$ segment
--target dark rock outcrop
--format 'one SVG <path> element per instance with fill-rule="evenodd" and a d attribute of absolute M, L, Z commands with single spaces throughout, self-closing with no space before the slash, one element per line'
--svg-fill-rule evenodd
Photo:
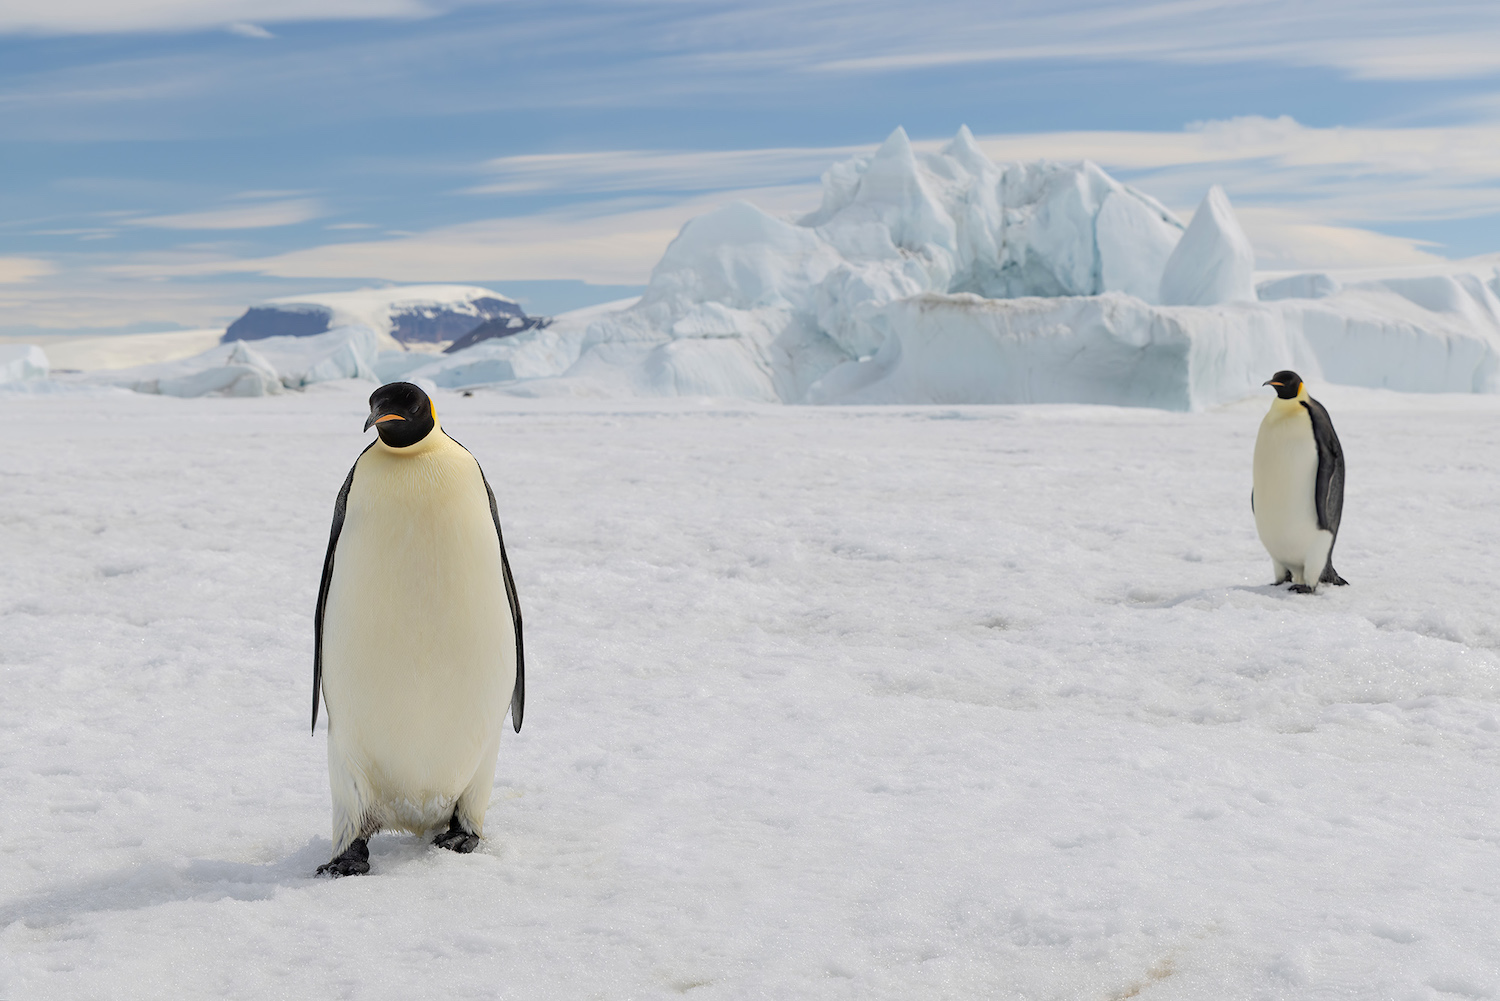
<path fill-rule="evenodd" d="M 453 353 L 472 346 L 485 340 L 510 336 L 526 330 L 547 327 L 552 321 L 551 317 L 528 317 L 517 308 L 517 315 L 500 316 L 487 320 L 453 342 L 443 353 Z"/>
<path fill-rule="evenodd" d="M 393 303 L 388 312 L 391 336 L 400 343 L 426 342 L 431 343 L 463 339 L 477 328 L 493 324 L 481 339 L 517 332 L 550 322 L 528 317 L 517 303 L 498 297 L 483 296 L 466 300 Z M 227 329 L 222 341 L 251 340 L 282 336 L 310 336 L 328 331 L 334 319 L 334 308 L 314 302 L 298 302 L 251 307 Z"/>
<path fill-rule="evenodd" d="M 311 336 L 327 332 L 332 312 L 325 307 L 310 306 L 280 306 L 250 307 L 247 312 L 228 327 L 221 341 L 252 340 L 282 336 Z"/>
<path fill-rule="evenodd" d="M 470 303 L 475 312 L 464 312 L 445 306 L 419 306 L 399 307 L 391 313 L 392 335 L 400 342 L 437 342 L 461 339 L 477 327 L 486 323 L 520 317 L 524 321 L 526 317 L 520 306 L 514 302 L 493 298 L 477 298 Z"/>

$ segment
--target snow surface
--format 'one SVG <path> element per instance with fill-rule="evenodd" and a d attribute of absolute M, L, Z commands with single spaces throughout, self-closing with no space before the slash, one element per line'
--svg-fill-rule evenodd
<path fill-rule="evenodd" d="M 1252 443 L 1267 398 L 1199 414 L 1080 406 L 815 408 L 668 401 L 595 404 L 438 393 L 443 424 L 480 458 L 497 493 L 527 624 L 529 701 L 524 731 L 503 741 L 485 845 L 472 857 L 436 851 L 405 835 L 374 838 L 371 877 L 313 880 L 329 849 L 324 732 L 308 736 L 313 605 L 334 495 L 361 447 L 368 382 L 331 382 L 267 399 L 176 399 L 97 388 L 87 395 L 0 398 L 12 435 L 0 456 L 7 572 L 0 581 L 0 806 L 0 996 L 18 998 L 300 997 L 609 998 L 1484 998 L 1500 983 L 1500 805 L 1500 624 L 1496 624 L 1500 398 L 1318 388 L 1341 434 L 1351 470 L 1337 565 L 1352 585 L 1302 597 L 1273 588 L 1248 505 Z"/>

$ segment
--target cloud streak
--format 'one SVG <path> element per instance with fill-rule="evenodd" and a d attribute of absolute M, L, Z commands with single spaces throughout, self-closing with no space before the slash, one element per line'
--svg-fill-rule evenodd
<path fill-rule="evenodd" d="M 0 257 L 0 284 L 18 284 L 31 282 L 54 273 L 56 269 L 52 263 L 41 259 L 26 257 Z"/>
<path fill-rule="evenodd" d="M 133 226 L 175 230 L 235 230 L 258 229 L 293 225 L 312 220 L 327 214 L 318 201 L 310 199 L 295 199 L 185 213 L 144 216 L 122 219 L 122 223 Z"/>
<path fill-rule="evenodd" d="M 1169 133 L 1081 132 L 981 137 L 978 142 L 994 160 L 1094 160 L 1189 215 L 1210 184 L 1223 183 L 1234 199 L 1264 269 L 1408 267 L 1441 263 L 1428 244 L 1375 231 L 1369 226 L 1396 218 L 1473 217 L 1500 212 L 1500 125 L 1396 130 L 1308 128 L 1288 119 L 1240 118 Z M 572 194 L 610 193 L 612 200 L 579 202 L 564 210 L 477 221 L 383 239 L 337 243 L 251 259 L 205 253 L 139 256 L 113 269 L 117 275 L 158 280 L 241 273 L 284 278 L 489 281 L 571 278 L 606 284 L 641 282 L 684 221 L 737 197 L 789 217 L 811 210 L 819 201 L 815 178 L 832 163 L 875 148 L 819 147 L 724 151 L 613 151 L 494 159 L 480 167 L 492 179 L 470 190 L 482 193 Z M 933 153 L 946 141 L 929 139 L 914 145 Z"/>
<path fill-rule="evenodd" d="M 738 196 L 769 211 L 784 213 L 806 210 L 816 203 L 817 189 L 811 186 L 757 189 L 643 205 L 640 199 L 624 199 L 559 211 L 465 223 L 394 238 L 332 244 L 252 259 L 200 252 L 136 255 L 132 261 L 102 269 L 123 278 L 159 280 L 231 274 L 252 274 L 279 278 L 374 279 L 405 282 L 577 279 L 599 284 L 641 284 L 684 222 Z"/>
<path fill-rule="evenodd" d="M 414 0 L 159 0 L 123 3 L 113 0 L 50 0 L 44 3 L 11 3 L 0 5 L 0 34 L 52 35 L 105 34 L 135 32 L 176 32 L 224 28 L 247 37 L 262 38 L 273 37 L 257 24 L 325 20 L 351 20 L 430 17 L 437 12 L 430 5 Z"/>
<path fill-rule="evenodd" d="M 1288 118 L 1244 117 L 1196 124 L 1182 131 L 1089 131 L 980 136 L 977 142 L 993 160 L 1091 160 L 1139 185 L 1176 208 L 1189 212 L 1211 184 L 1222 184 L 1242 204 L 1293 206 L 1309 223 L 1359 225 L 1397 221 L 1477 218 L 1500 212 L 1500 123 L 1426 128 L 1311 128 Z M 833 163 L 875 149 L 870 145 L 724 151 L 617 151 L 509 157 L 488 161 L 480 168 L 491 178 L 465 191 L 486 194 L 528 194 L 727 191 L 732 189 L 812 183 Z M 915 142 L 916 148 L 935 153 L 946 139 Z"/>
<path fill-rule="evenodd" d="M 782 185 L 815 179 L 832 163 L 874 148 L 870 145 L 713 151 L 668 151 L 634 150 L 512 156 L 488 161 L 481 168 L 495 179 L 463 190 L 469 194 L 533 194 L 564 190 L 582 193 L 641 191 L 709 191 Z"/>

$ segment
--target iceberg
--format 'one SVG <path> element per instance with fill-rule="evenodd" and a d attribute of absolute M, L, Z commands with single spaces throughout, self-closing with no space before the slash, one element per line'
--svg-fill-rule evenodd
<path fill-rule="evenodd" d="M 897 332 L 890 325 L 904 315 L 888 306 L 920 295 L 965 293 L 984 298 L 1095 296 L 1115 291 L 1153 302 L 1166 264 L 1185 227 L 1155 200 L 1114 180 L 1094 164 L 1027 163 L 998 166 L 986 157 L 965 127 L 940 153 L 918 153 L 899 128 L 873 153 L 834 166 L 825 173 L 819 209 L 796 221 L 778 219 L 745 202 L 732 203 L 690 221 L 665 252 L 638 304 L 590 323 L 568 368 L 550 373 L 627 395 L 724 395 L 795 403 L 824 398 L 830 383 L 811 389 L 837 367 L 875 356 Z M 560 356 L 570 346 L 557 339 Z"/>
<path fill-rule="evenodd" d="M 1161 277 L 1159 302 L 1169 305 L 1210 306 L 1234 302 L 1254 302 L 1257 296 L 1253 281 L 1255 258 L 1254 250 L 1238 223 L 1225 193 L 1215 184 L 1209 191 L 1195 213 L 1191 223 L 1166 262 Z"/>
<path fill-rule="evenodd" d="M 48 359 L 44 351 L 38 345 L 24 344 L 0 344 L 0 383 L 8 383 L 43 380 L 48 377 L 50 368 Z"/>
<path fill-rule="evenodd" d="M 555 328 L 525 331 L 500 345 L 457 351 L 440 363 L 412 368 L 440 386 L 498 385 L 513 393 L 579 393 L 630 396 L 712 395 L 794 403 L 1075 402 L 1200 409 L 1242 397 L 1278 369 L 1293 367 L 1310 379 L 1416 391 L 1496 392 L 1500 352 L 1500 277 L 1428 276 L 1342 285 L 1329 275 L 1300 275 L 1254 287 L 1254 253 L 1222 188 L 1212 187 L 1186 227 L 1161 205 L 1089 163 L 993 163 L 965 129 L 937 153 L 918 152 L 899 128 L 874 152 L 834 165 L 824 174 L 821 205 L 800 220 L 778 219 L 745 202 L 731 203 L 688 222 L 659 261 L 639 302 L 588 318 L 559 317 Z"/>
<path fill-rule="evenodd" d="M 1153 306 L 1119 292 L 1084 298 L 992 300 L 970 295 L 929 294 L 892 303 L 883 310 L 891 336 L 875 356 L 839 366 L 809 388 L 807 403 L 1092 403 L 1197 411 L 1242 397 L 1277 369 L 1292 368 L 1313 380 L 1417 392 L 1500 392 L 1500 301 L 1476 283 L 1455 283 L 1464 295 L 1446 315 L 1423 310 L 1375 282 L 1354 289 L 1341 301 L 1235 304 L 1210 308 Z"/>
<path fill-rule="evenodd" d="M 397 380 L 422 380 L 440 388 L 455 389 L 525 380 L 538 380 L 556 376 L 567 370 L 578 360 L 586 330 L 596 318 L 617 312 L 635 303 L 634 299 L 587 307 L 560 315 L 546 327 L 536 327 L 502 338 L 488 339 L 452 354 L 425 354 L 382 351 L 376 364 L 376 373 L 382 382 Z"/>
<path fill-rule="evenodd" d="M 138 392 L 183 397 L 211 395 L 240 396 L 271 395 L 337 379 L 360 379 L 377 382 L 375 367 L 378 348 L 378 335 L 367 327 L 349 326 L 310 336 L 288 336 L 226 342 L 193 357 L 164 363 L 90 373 L 85 381 L 128 388 Z"/>
<path fill-rule="evenodd" d="M 1279 279 L 1265 281 L 1256 285 L 1256 297 L 1261 301 L 1271 301 L 1294 298 L 1307 299 L 1320 299 L 1335 295 L 1342 289 L 1342 284 L 1332 276 L 1322 273 L 1304 273 L 1287 276 Z"/>

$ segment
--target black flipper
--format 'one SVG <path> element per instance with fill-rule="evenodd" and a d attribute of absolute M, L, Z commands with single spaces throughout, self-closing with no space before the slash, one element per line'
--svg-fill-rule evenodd
<path fill-rule="evenodd" d="M 513 728 L 517 733 L 521 729 L 524 711 L 525 688 L 524 667 L 524 652 L 521 610 L 504 542 L 495 496 L 480 466 L 481 478 L 486 490 L 493 522 L 499 543 L 505 587 L 515 632 L 516 654 L 516 677 L 510 706 Z"/>
<path fill-rule="evenodd" d="M 315 633 L 314 666 L 311 725 L 314 734 L 318 717 L 321 685 L 323 620 L 333 572 L 335 552 L 345 518 L 348 496 L 358 463 L 358 458 L 352 467 L 337 496 L 329 539 L 316 606 L 314 623 Z M 374 445 L 373 441 L 360 453 L 360 457 Z"/>
<path fill-rule="evenodd" d="M 1345 462 L 1341 445 L 1328 413 L 1321 403 L 1310 398 L 1301 403 L 1309 413 L 1318 455 L 1318 466 L 1315 488 L 1315 502 L 1318 527 L 1333 533 L 1335 545 L 1341 521 L 1344 496 Z M 1348 584 L 1334 570 L 1331 562 L 1333 546 L 1331 543 L 1327 563 L 1319 576 L 1319 582 L 1341 585 Z"/>

